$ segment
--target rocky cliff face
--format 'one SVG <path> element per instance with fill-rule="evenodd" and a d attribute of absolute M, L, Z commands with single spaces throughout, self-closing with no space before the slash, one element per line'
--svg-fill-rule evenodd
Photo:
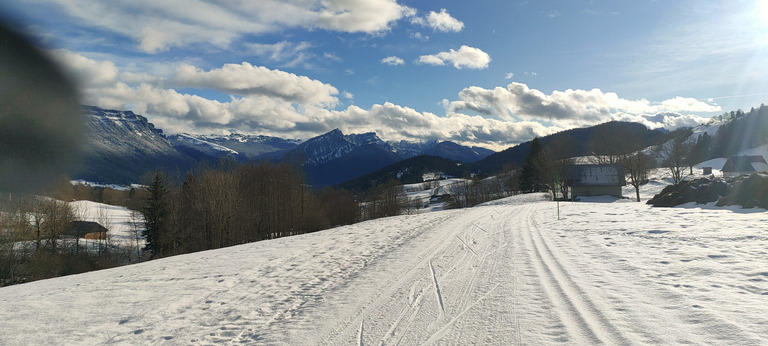
<path fill-rule="evenodd" d="M 149 171 L 158 169 L 171 170 L 178 168 L 186 169 L 193 166 L 198 159 L 187 154 L 179 152 L 163 135 L 162 130 L 157 129 L 144 117 L 129 111 L 109 110 L 91 106 L 84 106 L 83 111 L 86 127 L 83 151 L 83 159 L 76 171 L 72 173 L 72 178 L 89 180 L 104 183 L 119 183 L 123 184 L 140 182 L 142 175 Z"/>

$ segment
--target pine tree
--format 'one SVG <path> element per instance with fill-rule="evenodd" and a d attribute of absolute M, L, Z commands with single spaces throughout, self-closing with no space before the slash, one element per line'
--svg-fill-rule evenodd
<path fill-rule="evenodd" d="M 524 192 L 537 192 L 543 190 L 542 177 L 542 173 L 538 162 L 542 161 L 542 153 L 543 149 L 538 138 L 535 138 L 531 143 L 530 151 L 522 166 L 522 171 L 520 177 L 520 189 Z"/>
<path fill-rule="evenodd" d="M 145 229 L 143 233 L 145 240 L 145 245 L 144 250 L 150 253 L 151 257 L 162 256 L 163 252 L 163 248 L 161 240 L 162 233 L 166 228 L 168 214 L 168 208 L 166 198 L 168 192 L 165 186 L 164 180 L 161 174 L 156 172 L 154 175 L 152 183 L 148 188 L 149 195 L 146 201 L 142 212 L 145 222 Z"/>

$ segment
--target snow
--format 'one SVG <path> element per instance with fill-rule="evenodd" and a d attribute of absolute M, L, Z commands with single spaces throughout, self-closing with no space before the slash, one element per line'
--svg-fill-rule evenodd
<path fill-rule="evenodd" d="M 699 135 L 703 135 L 705 133 L 710 136 L 714 136 L 717 132 L 721 126 L 729 121 L 715 121 L 712 118 L 712 122 L 708 124 L 702 125 L 696 126 L 698 127 L 693 128 L 693 133 L 689 140 L 697 140 Z"/>
<path fill-rule="evenodd" d="M 108 234 L 110 242 L 115 245 L 122 246 L 136 246 L 136 232 L 143 228 L 143 218 L 141 213 L 130 210 L 124 207 L 110 205 L 89 201 L 76 201 L 68 203 L 72 208 L 79 220 L 96 222 L 108 229 Z M 143 239 L 139 239 L 138 247 L 143 247 L 144 243 Z"/>
<path fill-rule="evenodd" d="M 705 167 L 713 167 L 713 173 L 717 176 L 721 175 L 720 172 L 722 168 L 727 160 L 727 158 L 716 158 L 700 163 L 693 167 L 700 168 Z M 737 154 L 733 156 L 754 155 L 760 155 L 764 157 L 764 158 L 768 158 L 768 144 L 756 147 L 742 150 Z M 761 170 L 766 167 L 761 166 L 759 170 Z"/>
<path fill-rule="evenodd" d="M 423 187 L 425 183 L 419 183 L 403 185 L 406 197 L 410 200 L 419 200 L 425 207 L 417 211 L 420 212 L 430 212 L 442 210 L 444 209 L 444 202 L 430 203 L 431 196 L 437 196 L 449 193 L 450 186 L 460 182 L 466 181 L 466 179 L 460 178 L 450 178 L 448 179 L 444 179 L 427 182 L 428 183 L 432 183 L 437 182 L 438 186 L 437 188 L 424 190 Z"/>
<path fill-rule="evenodd" d="M 215 152 L 221 152 L 236 155 L 239 153 L 234 150 L 218 144 L 214 143 L 182 133 L 183 134 L 178 134 L 178 140 L 189 143 L 195 145 L 205 147 Z"/>
<path fill-rule="evenodd" d="M 96 188 L 110 188 L 115 190 L 124 191 L 128 191 L 132 188 L 141 188 L 144 186 L 137 184 L 126 185 L 112 184 L 105 184 L 93 182 L 82 179 L 70 180 L 71 185 L 83 185 Z"/>
<path fill-rule="evenodd" d="M 560 202 L 560 221 L 556 203 L 546 201 L 546 194 L 527 194 L 496 201 L 472 208 L 385 218 L 310 234 L 167 258 L 124 267 L 0 288 L 0 344 L 118 344 L 170 343 L 174 344 L 249 343 L 270 344 L 571 344 L 768 344 L 768 233 L 764 226 L 768 220 L 765 210 L 686 205 L 676 208 L 654 208 L 630 200 L 595 197 L 593 202 Z M 647 184 L 642 192 L 644 197 L 657 186 Z"/>

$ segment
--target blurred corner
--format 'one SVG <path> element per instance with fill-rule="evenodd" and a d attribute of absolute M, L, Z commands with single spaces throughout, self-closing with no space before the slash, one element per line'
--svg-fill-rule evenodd
<path fill-rule="evenodd" d="M 67 175 L 78 163 L 81 145 L 85 138 L 84 119 L 77 90 L 60 67 L 30 40 L 21 33 L 9 27 L 8 22 L 0 18 L 0 192 L 26 192 L 33 193 L 44 188 L 56 179 Z"/>

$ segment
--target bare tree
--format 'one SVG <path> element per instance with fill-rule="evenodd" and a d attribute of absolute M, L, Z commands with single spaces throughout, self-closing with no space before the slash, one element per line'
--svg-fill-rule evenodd
<path fill-rule="evenodd" d="M 140 212 L 131 209 L 130 214 L 131 233 L 135 242 L 135 247 L 133 252 L 132 250 L 132 255 L 135 250 L 135 258 L 137 262 L 141 257 L 141 250 L 140 241 L 142 238 L 143 228 L 144 222 Z"/>
<path fill-rule="evenodd" d="M 647 180 L 648 172 L 653 165 L 653 161 L 651 157 L 641 151 L 629 154 L 624 154 L 621 158 L 621 163 L 629 177 L 629 182 L 635 189 L 637 201 L 640 202 L 640 195 L 639 191 L 640 185 L 644 184 Z"/>
<path fill-rule="evenodd" d="M 673 183 L 678 183 L 682 180 L 685 173 L 685 168 L 688 166 L 689 158 L 693 146 L 683 137 L 678 137 L 667 143 L 661 145 L 659 152 L 661 163 L 661 165 L 668 168 L 673 178 Z"/>
<path fill-rule="evenodd" d="M 101 255 L 109 251 L 111 243 L 112 235 L 110 232 L 114 226 L 111 214 L 108 211 L 105 206 L 100 206 L 97 215 L 97 220 L 99 224 L 105 228 L 104 236 L 98 236 L 98 254 Z"/>
<path fill-rule="evenodd" d="M 470 185 L 469 180 L 463 179 L 447 186 L 446 185 L 446 189 L 450 195 L 450 198 L 446 205 L 449 208 L 463 208 L 471 206 L 470 201 Z"/>
<path fill-rule="evenodd" d="M 373 218 L 393 216 L 400 215 L 408 202 L 404 192 L 403 188 L 396 179 L 392 179 L 387 182 L 376 187 L 372 191 L 372 204 L 373 208 L 372 213 Z"/>
<path fill-rule="evenodd" d="M 30 256 L 29 242 L 25 241 L 29 239 L 30 226 L 28 216 L 20 205 L 9 205 L 12 203 L 4 203 L 3 208 L 0 208 L 0 286 L 18 283 L 24 279 L 23 274 L 20 273 L 20 268 L 26 257 Z"/>

